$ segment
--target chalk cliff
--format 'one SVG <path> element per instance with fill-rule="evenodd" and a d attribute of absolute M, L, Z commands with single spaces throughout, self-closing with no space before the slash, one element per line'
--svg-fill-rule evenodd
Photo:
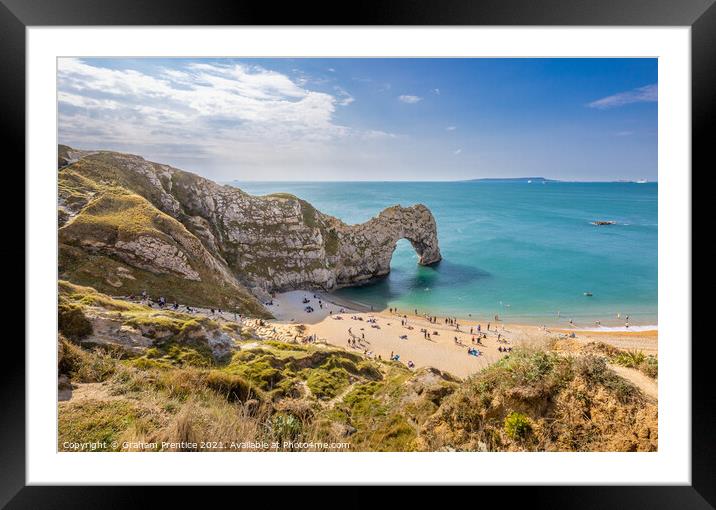
<path fill-rule="evenodd" d="M 135 290 L 145 284 L 159 285 L 171 298 L 174 285 L 164 286 L 164 280 L 180 282 L 185 294 L 199 299 L 211 296 L 213 285 L 223 288 L 221 302 L 227 307 L 238 306 L 230 297 L 237 293 L 241 295 L 241 304 L 255 310 L 257 304 L 246 290 L 263 299 L 267 292 L 300 288 L 329 289 L 363 283 L 389 274 L 392 254 L 399 239 L 408 239 L 418 254 L 420 264 L 432 264 L 441 260 L 435 220 L 428 208 L 420 204 L 407 207 L 395 206 L 387 208 L 365 223 L 350 225 L 319 211 L 303 199 L 283 193 L 259 197 L 162 164 L 152 163 L 138 156 L 105 151 L 79 151 L 60 146 L 59 175 L 60 271 L 63 276 L 82 284 L 97 285 L 98 278 L 116 289 Z M 94 257 L 101 267 L 92 267 L 83 254 Z"/>

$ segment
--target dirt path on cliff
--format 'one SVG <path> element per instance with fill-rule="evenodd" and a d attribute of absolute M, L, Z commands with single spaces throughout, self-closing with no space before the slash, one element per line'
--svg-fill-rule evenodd
<path fill-rule="evenodd" d="M 657 380 L 651 378 L 636 369 L 624 367 L 619 365 L 609 364 L 609 367 L 615 371 L 618 375 L 631 382 L 641 390 L 646 395 L 658 401 L 658 385 Z"/>

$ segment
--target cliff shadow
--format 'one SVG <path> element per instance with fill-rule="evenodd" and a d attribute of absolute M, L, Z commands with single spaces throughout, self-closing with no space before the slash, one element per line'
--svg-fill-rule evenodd
<path fill-rule="evenodd" d="M 458 287 L 468 285 L 478 280 L 491 278 L 491 273 L 476 267 L 452 262 L 448 259 L 444 259 L 436 263 L 426 266 L 418 265 L 408 268 L 402 266 L 392 267 L 389 275 L 371 281 L 359 286 L 347 287 L 334 291 L 337 296 L 364 304 L 372 305 L 378 309 L 388 308 L 390 302 L 407 294 L 415 292 L 422 292 L 426 289 Z"/>

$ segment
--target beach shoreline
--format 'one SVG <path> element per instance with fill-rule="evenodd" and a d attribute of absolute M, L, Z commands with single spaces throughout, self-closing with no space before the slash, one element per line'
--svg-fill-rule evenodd
<path fill-rule="evenodd" d="M 271 322 L 279 326 L 299 326 L 304 337 L 311 338 L 315 341 L 355 351 L 366 356 L 387 360 L 398 354 L 398 361 L 418 368 L 432 367 L 449 372 L 459 377 L 465 377 L 486 367 L 508 354 L 513 346 L 546 345 L 556 339 L 568 340 L 572 346 L 586 345 L 591 342 L 604 342 L 621 349 L 642 351 L 646 354 L 656 354 L 658 350 L 658 328 L 637 327 L 629 328 L 580 328 L 579 325 L 558 327 L 483 320 L 477 318 L 459 319 L 440 317 L 433 319 L 414 310 L 371 310 L 369 305 L 354 303 L 325 292 L 296 290 L 277 294 L 266 308 L 276 317 Z M 467 350 L 477 350 L 479 355 L 470 354 Z"/>
<path fill-rule="evenodd" d="M 553 316 L 543 315 L 530 316 L 535 320 L 523 320 L 529 316 L 519 315 L 515 316 L 498 314 L 498 322 L 507 322 L 524 326 L 545 326 L 555 329 L 569 329 L 574 331 L 593 332 L 629 332 L 634 331 L 639 332 L 658 331 L 658 324 L 650 320 L 643 323 L 630 320 L 628 328 L 625 324 L 626 321 L 611 317 L 590 321 L 583 320 L 577 315 L 578 319 L 570 325 L 568 316 L 562 316 L 557 319 Z M 389 308 L 377 308 L 370 304 L 349 299 L 331 292 L 306 290 L 299 290 L 291 292 L 300 292 L 310 296 L 319 296 L 324 302 L 328 302 L 352 311 L 381 313 L 386 312 Z M 433 316 L 454 318 L 464 323 L 495 322 L 495 318 L 484 314 L 476 315 L 433 313 L 433 311 L 418 310 L 420 316 L 429 315 Z M 415 315 L 415 309 L 411 310 L 406 308 L 398 310 L 402 313 L 409 315 Z"/>

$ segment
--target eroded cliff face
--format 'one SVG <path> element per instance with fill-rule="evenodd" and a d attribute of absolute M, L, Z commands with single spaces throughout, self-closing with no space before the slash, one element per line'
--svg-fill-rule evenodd
<path fill-rule="evenodd" d="M 410 240 L 418 255 L 420 264 L 432 264 L 441 260 L 435 220 L 427 207 L 419 204 L 408 207 L 394 206 L 386 209 L 365 223 L 350 225 L 317 210 L 309 203 L 289 194 L 278 194 L 260 197 L 250 195 L 233 186 L 222 186 L 201 177 L 164 165 L 149 162 L 138 156 L 109 152 L 71 151 L 75 159 L 60 170 L 60 237 L 71 244 L 114 257 L 119 256 L 124 263 L 161 273 L 166 272 L 190 280 L 202 280 L 208 271 L 219 273 L 221 281 L 234 278 L 260 296 L 271 291 L 301 288 L 331 289 L 363 283 L 389 274 L 392 254 L 399 239 Z M 122 193 L 136 194 L 157 209 L 155 217 L 141 204 L 142 215 L 128 209 L 130 204 L 136 208 L 136 199 L 128 200 Z M 104 219 L 105 208 L 111 211 L 110 227 L 92 231 L 98 216 Z M 148 216 L 151 227 L 141 225 L 128 228 L 122 222 L 138 222 L 137 216 Z M 122 200 L 113 199 L 111 207 L 99 207 L 98 203 L 117 193 L 123 196 Z M 200 243 L 192 244 L 185 235 L 196 238 Z M 157 254 L 154 258 L 146 252 L 148 248 Z"/>

